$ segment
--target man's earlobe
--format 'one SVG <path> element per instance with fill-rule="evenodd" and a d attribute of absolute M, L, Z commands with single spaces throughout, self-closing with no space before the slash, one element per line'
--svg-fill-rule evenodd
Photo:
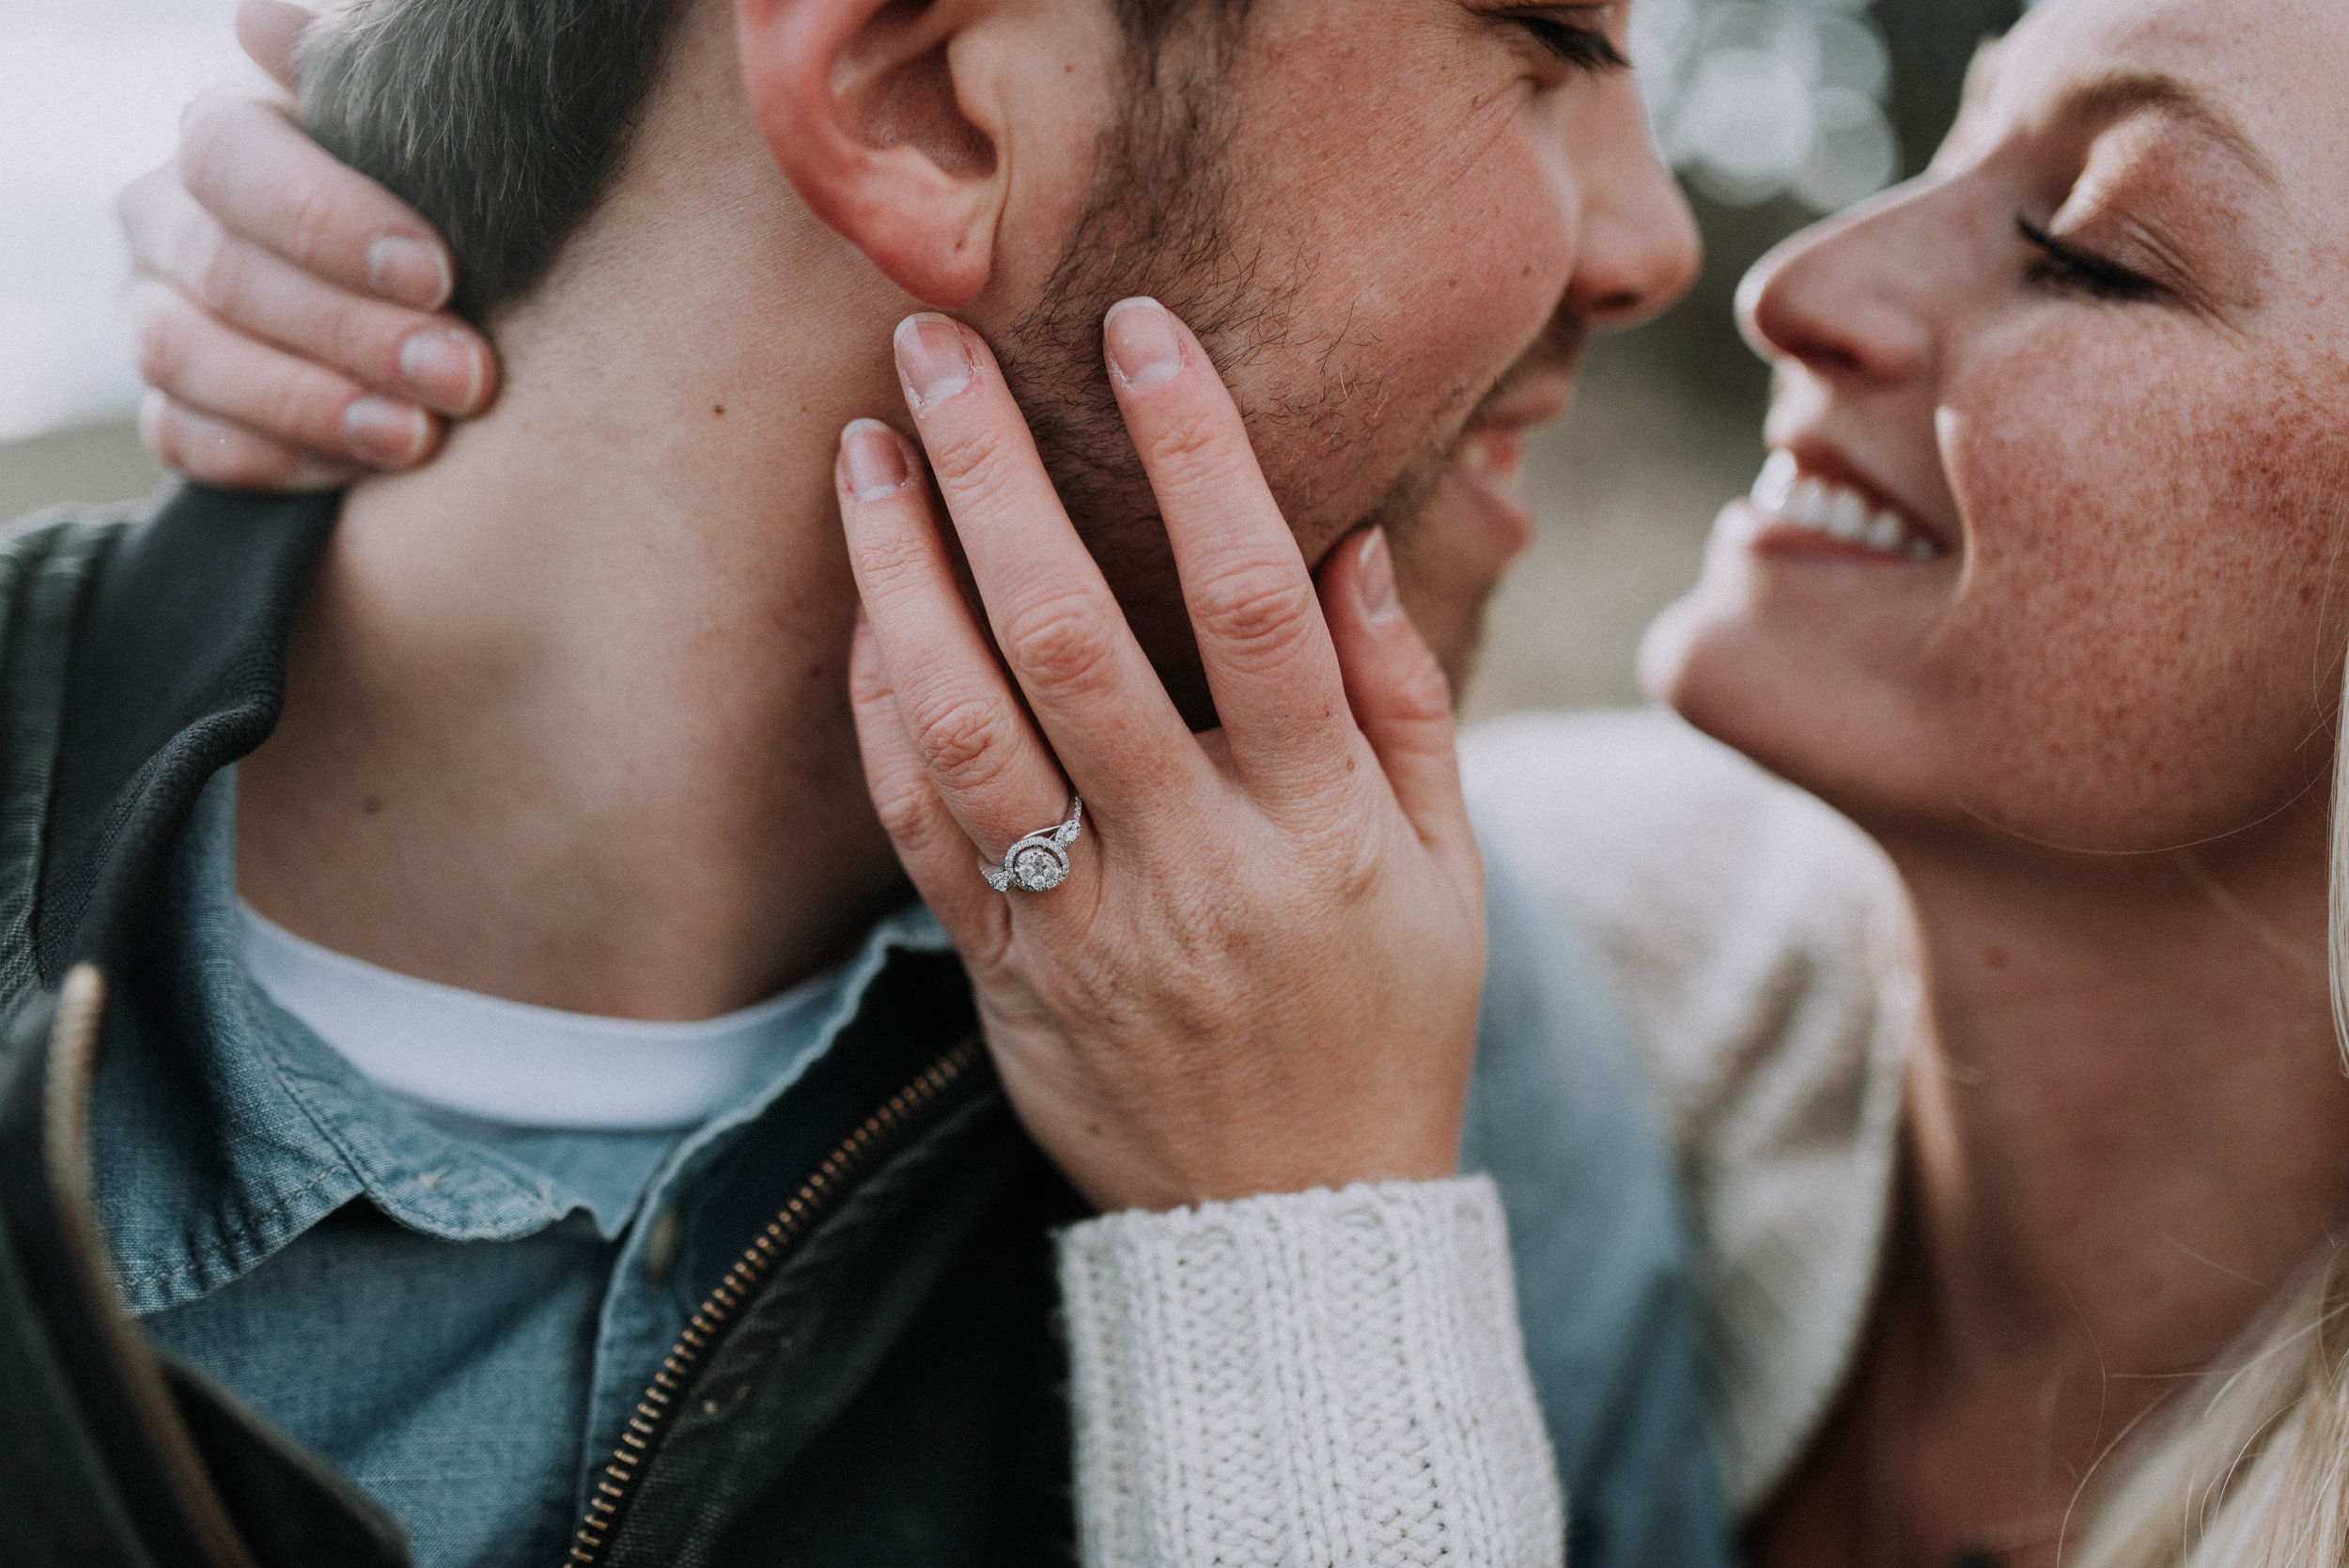
<path fill-rule="evenodd" d="M 894 284 L 935 309 L 958 310 L 984 287 L 994 266 L 993 237 L 1003 200 L 995 143 L 988 128 L 974 122 L 957 88 L 952 46 L 972 8 L 948 0 L 735 0 L 739 45 L 748 101 L 775 160 L 810 210 L 860 247 Z"/>

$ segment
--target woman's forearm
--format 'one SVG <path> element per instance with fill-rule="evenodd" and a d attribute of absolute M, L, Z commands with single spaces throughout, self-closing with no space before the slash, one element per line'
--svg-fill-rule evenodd
<path fill-rule="evenodd" d="M 1059 1258 L 1071 1353 L 1080 1542 L 1086 1568 L 1190 1568 L 1190 1564 L 1455 1564 L 1462 1568 L 1556 1568 L 1563 1560 L 1563 1507 L 1550 1451 L 1521 1349 L 1504 1217 L 1491 1182 L 1478 1177 L 1258 1197 L 1166 1213 L 1117 1213 L 1064 1232 Z"/>

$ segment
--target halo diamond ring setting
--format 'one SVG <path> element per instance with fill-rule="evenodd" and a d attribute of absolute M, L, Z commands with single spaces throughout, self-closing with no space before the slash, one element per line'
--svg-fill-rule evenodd
<path fill-rule="evenodd" d="M 1000 866 L 981 865 L 981 872 L 990 887 L 1000 893 L 1019 889 L 1033 893 L 1047 893 L 1064 884 L 1071 864 L 1067 849 L 1081 835 L 1083 808 L 1081 798 L 1072 796 L 1068 817 L 1055 827 L 1038 831 L 1018 840 L 1006 851 Z"/>

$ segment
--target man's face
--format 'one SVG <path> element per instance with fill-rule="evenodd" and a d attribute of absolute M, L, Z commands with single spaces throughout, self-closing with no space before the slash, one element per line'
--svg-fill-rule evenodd
<path fill-rule="evenodd" d="M 1193 325 L 1236 390 L 1269 480 L 1311 562 L 1360 525 L 1382 524 L 1395 536 L 1407 598 L 1455 676 L 1467 663 L 1482 599 L 1525 540 L 1531 521 L 1514 492 L 1524 431 L 1562 411 L 1584 333 L 1651 314 L 1685 289 L 1697 262 L 1693 225 L 1652 149 L 1629 72 L 1578 60 L 1624 47 L 1626 5 L 1525 6 L 1488 0 L 1255 0 L 1239 22 L 1219 20 L 1210 3 L 1139 70 L 1123 123 L 1105 140 L 1093 199 L 1036 304 L 993 338 L 1064 494 L 1178 701 L 1196 722 L 1212 722 L 1161 527 L 1100 367 L 1097 321 L 1116 298 L 1155 294 Z"/>

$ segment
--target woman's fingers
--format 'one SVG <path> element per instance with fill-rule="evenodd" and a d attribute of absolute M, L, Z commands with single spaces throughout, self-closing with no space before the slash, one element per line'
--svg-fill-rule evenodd
<path fill-rule="evenodd" d="M 1356 755 L 1336 661 L 1324 628 L 1312 576 L 1263 477 L 1237 409 L 1205 351 L 1186 327 L 1154 300 L 1133 299 L 1112 307 L 1104 326 L 1112 379 L 1132 440 L 1149 476 L 1175 557 L 1201 657 L 1237 769 L 1258 787 L 1288 780 L 1298 788 L 1317 792 Z"/>
<path fill-rule="evenodd" d="M 404 204 L 319 149 L 288 120 L 284 103 L 223 90 L 200 99 L 184 119 L 179 162 L 126 187 L 117 208 L 132 253 L 134 280 L 127 301 L 144 376 L 167 399 L 145 424 L 166 463 L 196 458 L 194 476 L 219 484 L 276 470 L 293 474 L 283 453 L 314 454 L 334 467 L 406 468 L 429 457 L 442 434 L 438 413 L 476 413 L 494 396 L 495 356 L 476 332 L 434 309 L 446 299 L 455 272 L 445 246 Z M 240 19 L 248 47 L 266 67 L 282 55 L 300 19 L 255 0 Z M 319 470 L 313 462 L 286 483 L 308 483 Z"/>
<path fill-rule="evenodd" d="M 1397 598 L 1392 553 L 1383 530 L 1373 528 L 1342 541 L 1319 573 L 1320 598 L 1343 674 L 1349 707 L 1406 815 L 1425 843 L 1457 847 L 1472 844 L 1459 772 L 1449 681 Z"/>
<path fill-rule="evenodd" d="M 1006 913 L 1004 903 L 977 874 L 972 838 L 945 803 L 926 760 L 906 724 L 894 683 L 868 618 L 860 614 L 850 658 L 850 697 L 869 793 L 879 817 L 917 892 L 962 951 L 976 956 L 992 923 L 999 927 Z"/>
<path fill-rule="evenodd" d="M 188 192 L 229 231 L 272 251 L 305 272 L 351 291 L 430 311 L 444 303 L 455 285 L 454 261 L 435 232 L 388 191 L 331 157 L 290 122 L 281 107 L 223 89 L 196 100 L 183 119 L 179 167 Z"/>
<path fill-rule="evenodd" d="M 375 396 L 339 374 L 237 332 L 158 280 L 142 278 L 132 285 L 125 302 L 143 378 L 182 406 L 295 447 L 378 467 L 405 468 L 428 457 L 439 440 L 439 423 L 423 409 Z"/>
<path fill-rule="evenodd" d="M 334 489 L 350 482 L 355 470 L 179 405 L 158 391 L 149 390 L 141 406 L 139 426 L 142 441 L 158 460 L 201 483 L 227 489 L 297 491 Z"/>
<path fill-rule="evenodd" d="M 964 875 L 984 890 L 976 867 L 979 858 L 999 859 L 1017 839 L 1059 821 L 1069 795 L 1059 766 L 1035 732 L 963 598 L 911 447 L 901 435 L 876 421 L 861 419 L 844 430 L 836 475 L 849 556 L 871 630 L 906 737 L 940 801 L 963 832 Z"/>
<path fill-rule="evenodd" d="M 1200 768 L 1200 753 L 1093 559 L 1070 524 L 995 361 L 974 333 L 942 316 L 922 315 L 902 322 L 895 338 L 899 369 L 928 458 L 1002 654 L 1070 779 L 1101 810 L 1112 813 Z M 892 669 L 906 671 L 892 652 Z"/>
<path fill-rule="evenodd" d="M 166 283 L 229 330 L 267 340 L 381 395 L 460 417 L 479 411 L 494 388 L 494 358 L 482 337 L 455 319 L 359 295 L 313 277 L 258 244 L 229 234 L 181 189 L 175 172 L 166 167 L 126 187 L 117 208 L 138 272 Z"/>

